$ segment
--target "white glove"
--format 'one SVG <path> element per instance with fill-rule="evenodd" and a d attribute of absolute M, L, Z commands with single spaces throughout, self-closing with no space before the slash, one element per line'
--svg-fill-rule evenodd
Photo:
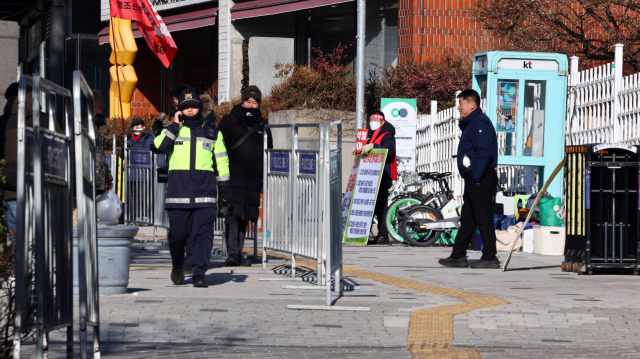
<path fill-rule="evenodd" d="M 469 168 L 471 166 L 471 162 L 468 156 L 466 154 L 463 159 L 463 166 L 467 168 Z"/>
<path fill-rule="evenodd" d="M 364 146 L 363 146 L 361 150 L 361 153 L 366 156 L 372 150 L 374 146 L 374 144 L 368 144 Z"/>

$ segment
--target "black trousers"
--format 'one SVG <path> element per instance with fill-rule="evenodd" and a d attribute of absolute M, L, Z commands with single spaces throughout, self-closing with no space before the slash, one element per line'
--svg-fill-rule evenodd
<path fill-rule="evenodd" d="M 378 237 L 387 238 L 388 236 L 388 230 L 386 221 L 385 217 L 388 207 L 389 189 L 392 183 L 391 177 L 383 173 L 378 191 L 376 202 L 374 210 L 374 214 L 377 220 L 378 233 Z"/>
<path fill-rule="evenodd" d="M 232 216 L 226 216 L 225 219 L 225 226 L 227 249 L 228 255 L 241 255 L 245 240 L 246 236 L 246 232 L 248 221 Z"/>
<path fill-rule="evenodd" d="M 474 182 L 468 176 L 465 180 L 465 185 L 463 199 L 464 202 L 461 211 L 461 225 L 456 236 L 451 257 L 456 258 L 465 258 L 470 241 L 476 237 L 476 226 L 480 231 L 483 243 L 483 251 L 482 259 L 489 260 L 493 259 L 497 253 L 496 248 L 496 240 L 491 202 L 496 191 L 497 175 L 494 168 L 490 168 L 481 180 L 479 184 Z"/>
<path fill-rule="evenodd" d="M 201 208 L 184 210 L 182 209 L 169 209 L 170 226 L 168 238 L 173 267 L 183 266 L 185 263 L 192 266 L 193 270 L 193 275 L 204 275 L 209 267 L 213 244 L 213 238 L 214 224 L 216 216 L 216 207 L 210 207 L 206 208 Z"/>

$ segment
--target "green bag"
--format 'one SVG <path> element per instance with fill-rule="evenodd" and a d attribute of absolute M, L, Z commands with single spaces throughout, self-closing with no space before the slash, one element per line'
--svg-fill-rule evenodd
<path fill-rule="evenodd" d="M 538 208 L 540 216 L 539 220 L 541 226 L 554 226 L 559 227 L 564 225 L 562 202 L 562 198 L 551 198 L 543 197 L 538 204 Z"/>

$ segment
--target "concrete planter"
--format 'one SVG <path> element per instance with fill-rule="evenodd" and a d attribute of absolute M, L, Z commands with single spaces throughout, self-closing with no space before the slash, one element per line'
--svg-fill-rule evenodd
<path fill-rule="evenodd" d="M 129 273 L 131 250 L 135 235 L 138 233 L 139 228 L 136 226 L 98 226 L 98 260 L 99 294 L 122 294 L 127 292 L 127 288 L 129 281 Z M 78 294 L 79 290 L 78 283 L 78 278 L 77 227 L 74 227 L 73 234 L 74 238 L 73 243 L 74 287 L 74 294 Z"/>

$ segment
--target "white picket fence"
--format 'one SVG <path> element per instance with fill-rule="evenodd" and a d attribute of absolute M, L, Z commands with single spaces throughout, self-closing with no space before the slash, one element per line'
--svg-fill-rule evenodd
<path fill-rule="evenodd" d="M 578 72 L 579 61 L 577 57 L 571 58 L 568 80 L 567 113 L 565 124 L 565 145 L 595 143 L 625 142 L 631 144 L 640 144 L 640 73 L 622 77 L 623 61 L 623 45 L 619 44 L 615 48 L 615 62 Z M 457 171 L 456 159 L 451 157 L 456 154 L 461 132 L 458 127 L 459 114 L 456 107 L 437 112 L 437 101 L 431 101 L 431 115 L 419 115 L 417 123 L 417 143 L 416 156 L 417 172 L 451 172 L 449 184 L 460 204 L 462 197 L 462 180 Z M 497 166 L 498 175 L 505 172 L 507 179 L 506 188 L 528 187 L 529 193 L 534 192 L 537 187 L 537 171 L 533 170 L 534 180 L 532 184 L 525 182 L 525 173 L 532 170 L 524 166 Z M 481 104 L 482 109 L 486 109 L 486 98 Z M 424 190 L 434 191 L 428 186 Z"/>

